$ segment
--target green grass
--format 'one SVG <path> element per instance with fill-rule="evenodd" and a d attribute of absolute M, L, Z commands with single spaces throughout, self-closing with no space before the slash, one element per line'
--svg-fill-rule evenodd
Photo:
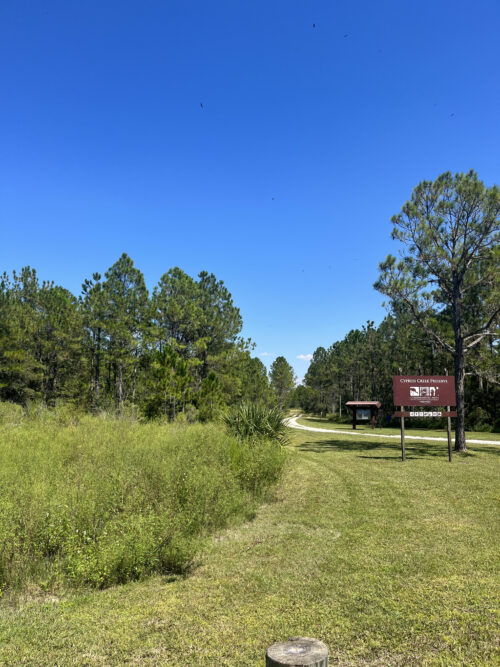
<path fill-rule="evenodd" d="M 319 417 L 302 417 L 296 421 L 299 424 L 319 428 L 348 431 L 352 430 L 352 425 L 344 423 L 335 423 Z M 410 422 L 410 428 L 405 427 L 405 434 L 418 436 L 423 438 L 428 437 L 447 437 L 446 427 L 439 429 L 411 429 L 411 420 L 406 420 Z M 356 430 L 361 432 L 365 431 L 379 434 L 396 435 L 400 435 L 400 427 L 388 427 L 386 426 L 372 430 L 368 423 L 358 423 Z M 500 433 L 466 431 L 466 438 L 482 440 L 494 440 L 500 442 Z M 452 437 L 454 440 L 453 422 L 452 420 Z"/>
<path fill-rule="evenodd" d="M 399 443 L 295 431 L 284 481 L 279 486 L 274 502 L 262 506 L 254 520 L 207 538 L 196 569 L 187 577 L 158 576 L 101 591 L 47 595 L 35 587 L 16 602 L 6 600 L 0 612 L 0 663 L 7 665 L 123 665 L 263 665 L 266 647 L 294 635 L 314 636 L 328 643 L 331 665 L 498 665 L 498 554 L 499 448 L 480 446 L 448 463 L 438 443 L 407 442 L 407 463 L 399 461 Z"/>

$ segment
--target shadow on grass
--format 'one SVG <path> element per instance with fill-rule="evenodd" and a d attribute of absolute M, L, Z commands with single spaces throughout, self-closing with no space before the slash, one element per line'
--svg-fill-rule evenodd
<path fill-rule="evenodd" d="M 386 460 L 401 460 L 401 443 L 397 441 L 390 443 L 380 443 L 372 441 L 364 441 L 359 438 L 355 440 L 334 440 L 328 439 L 305 442 L 297 447 L 300 451 L 319 453 L 331 452 L 333 451 L 358 453 L 359 458 Z M 446 443 L 407 442 L 405 447 L 407 459 L 426 458 L 447 458 L 448 452 Z M 500 448 L 474 446 L 474 451 L 469 451 L 465 454 L 460 454 L 453 452 L 454 459 L 461 460 L 476 456 L 478 452 L 492 454 L 498 456 L 500 452 Z M 377 450 L 383 452 L 390 450 L 390 454 L 376 454 Z"/>

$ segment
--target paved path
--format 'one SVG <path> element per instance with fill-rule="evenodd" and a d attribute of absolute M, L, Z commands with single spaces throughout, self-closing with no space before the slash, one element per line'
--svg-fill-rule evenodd
<path fill-rule="evenodd" d="M 327 429 L 301 425 L 296 422 L 302 415 L 297 416 L 288 418 L 285 421 L 286 425 L 294 429 L 324 433 L 331 433 L 354 436 L 359 436 L 375 438 L 390 439 L 396 439 L 400 440 L 400 435 L 391 435 L 387 434 L 371 433 L 364 431 Z M 405 434 L 405 440 L 421 440 L 441 442 L 447 442 L 447 438 L 438 437 L 422 436 L 409 435 Z M 500 446 L 500 441 L 471 439 L 467 438 L 467 444 L 495 445 Z"/>

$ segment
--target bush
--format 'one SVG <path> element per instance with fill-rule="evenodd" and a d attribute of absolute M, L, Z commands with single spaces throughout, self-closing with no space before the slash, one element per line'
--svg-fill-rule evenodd
<path fill-rule="evenodd" d="M 275 407 L 270 408 L 254 403 L 243 403 L 233 409 L 223 417 L 223 421 L 231 433 L 241 438 L 265 438 L 279 443 L 283 445 L 288 442 L 288 428 L 284 423 L 284 414 L 279 408 Z"/>
<path fill-rule="evenodd" d="M 103 587 L 145 577 L 152 573 L 187 571 L 196 555 L 202 537 L 235 521 L 251 517 L 270 485 L 280 476 L 284 453 L 272 442 L 260 441 L 250 444 L 230 435 L 219 425 L 162 425 L 83 417 L 79 424 L 64 426 L 54 422 L 27 421 L 15 429 L 0 427 L 0 588 L 20 589 L 32 582 L 50 590 L 65 585 Z"/>
<path fill-rule="evenodd" d="M 347 412 L 341 416 L 338 416 L 336 420 L 338 423 L 347 424 L 352 424 L 352 414 L 353 413 Z"/>

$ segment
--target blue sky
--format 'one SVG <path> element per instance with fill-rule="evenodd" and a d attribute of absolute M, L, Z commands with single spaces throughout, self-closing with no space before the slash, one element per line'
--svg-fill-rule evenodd
<path fill-rule="evenodd" d="M 78 294 L 83 280 L 95 271 L 103 272 L 125 251 L 144 273 L 150 290 L 166 270 L 177 265 L 193 276 L 205 268 L 227 284 L 244 317 L 244 334 L 257 342 L 256 352 L 268 366 L 277 355 L 284 355 L 302 378 L 309 361 L 297 358 L 342 338 L 349 330 L 383 318 L 382 297 L 372 289 L 379 262 L 396 249 L 390 239 L 390 217 L 399 210 L 419 181 L 450 171 L 476 170 L 488 186 L 500 181 L 500 39 L 500 3 L 496 0 L 437 0 L 319 1 L 149 0 L 135 1 L 2 0 L 0 7 L 0 269 L 10 271 L 26 265 Z"/>

